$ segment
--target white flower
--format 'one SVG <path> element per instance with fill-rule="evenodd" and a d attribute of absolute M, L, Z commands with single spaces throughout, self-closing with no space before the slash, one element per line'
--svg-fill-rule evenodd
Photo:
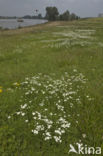
<path fill-rule="evenodd" d="M 23 104 L 25 105 L 21 105 L 21 109 L 25 109 L 27 106 L 27 104 Z"/>
<path fill-rule="evenodd" d="M 59 130 L 55 130 L 55 133 L 59 134 L 60 136 L 61 134 L 61 132 Z"/>
<path fill-rule="evenodd" d="M 44 103 L 41 103 L 38 105 L 43 106 L 44 106 Z"/>
<path fill-rule="evenodd" d="M 29 93 L 30 92 L 26 92 L 25 95 L 28 95 Z"/>
<path fill-rule="evenodd" d="M 86 138 L 86 134 L 82 134 L 82 137 L 85 138 Z"/>
<path fill-rule="evenodd" d="M 51 136 L 50 132 L 46 132 L 46 135 L 50 137 Z"/>
<path fill-rule="evenodd" d="M 22 113 L 20 112 L 16 112 L 17 115 L 20 115 Z"/>
<path fill-rule="evenodd" d="M 21 115 L 24 116 L 26 114 L 22 112 Z"/>
<path fill-rule="evenodd" d="M 53 114 L 51 111 L 50 115 L 52 116 Z"/>
<path fill-rule="evenodd" d="M 46 111 L 49 109 L 44 109 Z"/>
<path fill-rule="evenodd" d="M 45 95 L 45 91 L 41 91 L 43 95 L 44 93 Z"/>
<path fill-rule="evenodd" d="M 77 69 L 72 70 L 75 72 L 77 72 Z"/>
<path fill-rule="evenodd" d="M 28 121 L 29 120 L 25 120 L 26 124 Z"/>
<path fill-rule="evenodd" d="M 52 126 L 53 125 L 47 125 L 47 127 L 49 130 Z"/>
<path fill-rule="evenodd" d="M 40 131 L 44 130 L 44 126 L 42 125 L 38 125 L 36 128 L 37 131 Z"/>
<path fill-rule="evenodd" d="M 52 138 L 48 136 L 44 138 L 45 142 L 47 140 L 50 140 Z"/>
<path fill-rule="evenodd" d="M 55 141 L 61 143 L 62 141 L 60 135 L 59 137 L 55 136 L 54 137 Z"/>
<path fill-rule="evenodd" d="M 39 74 L 30 78 L 26 78 L 24 83 L 21 83 L 21 87 L 23 84 L 23 93 L 19 100 L 19 101 L 21 105 L 19 109 L 20 111 L 16 112 L 15 114 L 20 115 L 22 115 L 17 117 L 19 118 L 22 116 L 26 116 L 22 118 L 26 119 L 23 121 L 28 124 L 29 123 L 30 127 L 31 127 L 33 123 L 35 128 L 31 129 L 32 133 L 36 135 L 40 133 L 43 137 L 45 141 L 53 138 L 57 143 L 61 143 L 62 139 L 61 138 L 63 134 L 67 132 L 70 127 L 71 123 L 69 123 L 68 119 L 73 117 L 71 112 L 71 116 L 68 111 L 68 107 L 77 107 L 73 104 L 76 102 L 77 104 L 81 102 L 81 97 L 79 93 L 81 93 L 79 91 L 85 87 L 83 83 L 87 81 L 82 73 L 79 74 L 75 68 L 74 71 L 72 75 L 68 74 L 67 72 L 63 74 L 63 75 L 60 79 L 54 80 L 56 79 L 52 76 L 44 75 L 43 77 L 43 74 Z M 57 48 L 68 44 L 69 40 L 67 38 L 65 42 L 63 38 L 62 43 L 53 46 L 57 47 Z M 72 32 L 72 33 L 68 35 L 72 36 L 74 38 L 73 36 L 81 38 L 80 37 L 80 35 Z M 86 100 L 90 99 L 90 95 L 86 95 Z M 30 116 L 30 123 L 28 119 L 29 118 L 24 118 L 27 116 Z M 82 134 L 82 137 L 85 138 L 87 134 Z M 27 97 L 28 94 L 33 95 Z M 79 124 L 77 120 L 74 122 Z M 77 119 L 79 115 L 77 112 Z M 12 115 L 8 117 L 8 118 L 12 117 Z M 76 44 L 78 43 L 74 43 L 74 45 Z M 53 135 L 51 134 L 55 134 L 55 136 Z"/>
<path fill-rule="evenodd" d="M 35 115 L 37 113 L 33 112 L 32 115 Z"/>
<path fill-rule="evenodd" d="M 8 119 L 12 118 L 10 117 L 12 116 L 8 116 Z"/>
<path fill-rule="evenodd" d="M 35 88 L 32 87 L 31 90 L 34 91 L 35 91 Z"/>
<path fill-rule="evenodd" d="M 75 122 L 78 124 L 78 121 Z"/>
<path fill-rule="evenodd" d="M 38 134 L 38 131 L 36 130 L 32 130 L 32 131 L 34 134 Z"/>
<path fill-rule="evenodd" d="M 68 124 L 62 124 L 61 127 L 64 128 L 69 128 L 70 127 L 70 123 L 66 123 Z"/>

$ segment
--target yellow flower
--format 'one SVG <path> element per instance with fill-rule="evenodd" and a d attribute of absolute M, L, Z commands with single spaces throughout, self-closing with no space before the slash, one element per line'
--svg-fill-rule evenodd
<path fill-rule="evenodd" d="M 2 91 L 4 90 L 0 89 L 0 93 L 4 92 Z"/>

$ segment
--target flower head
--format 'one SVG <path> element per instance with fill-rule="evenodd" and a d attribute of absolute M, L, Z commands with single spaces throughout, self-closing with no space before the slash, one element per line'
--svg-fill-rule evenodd
<path fill-rule="evenodd" d="M 0 93 L 4 92 L 3 91 L 0 87 Z"/>
<path fill-rule="evenodd" d="M 19 86 L 21 85 L 17 82 L 12 84 L 15 86 Z"/>

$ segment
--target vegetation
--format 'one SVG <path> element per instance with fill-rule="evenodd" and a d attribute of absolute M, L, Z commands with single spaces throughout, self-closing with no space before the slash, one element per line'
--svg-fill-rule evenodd
<path fill-rule="evenodd" d="M 51 22 L 33 27 L 23 28 L 16 30 L 0 31 L 0 156 L 50 156 L 74 156 L 74 153 L 68 153 L 70 148 L 70 143 L 76 147 L 76 143 L 81 143 L 90 147 L 99 147 L 103 148 L 103 77 L 103 18 L 92 18 L 94 19 L 89 19 L 67 22 Z"/>
<path fill-rule="evenodd" d="M 53 21 L 57 20 L 59 13 L 57 8 L 55 7 L 47 7 L 46 10 L 46 19 L 49 19 L 47 20 Z"/>
<path fill-rule="evenodd" d="M 34 16 L 28 15 L 26 15 L 22 18 L 27 19 L 43 19 L 45 18 L 41 16 L 43 15 L 39 13 L 40 14 Z"/>
<path fill-rule="evenodd" d="M 29 19 L 43 19 L 45 18 L 41 16 L 43 15 L 39 13 L 40 14 L 32 16 L 30 15 L 26 15 L 22 17 L 15 17 L 17 16 L 12 17 L 4 16 L 0 16 L 0 19 L 16 19 L 20 18 Z"/>
<path fill-rule="evenodd" d="M 0 16 L 0 19 L 16 19 L 18 17 L 15 16 L 11 17 L 7 16 Z"/>
<path fill-rule="evenodd" d="M 70 12 L 68 11 L 64 12 L 64 13 L 60 15 L 60 20 L 62 20 L 66 21 L 71 20 L 70 16 Z"/>
<path fill-rule="evenodd" d="M 49 20 L 50 21 L 57 21 L 55 20 L 66 21 L 75 20 L 79 19 L 79 17 L 73 13 L 71 15 L 70 12 L 68 10 L 64 12 L 64 13 L 59 15 L 59 12 L 57 8 L 55 7 L 47 7 L 46 10 L 46 14 L 45 18 Z"/>

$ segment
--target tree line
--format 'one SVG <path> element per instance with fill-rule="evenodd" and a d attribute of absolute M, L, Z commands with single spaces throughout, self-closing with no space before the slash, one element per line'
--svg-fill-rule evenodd
<path fill-rule="evenodd" d="M 74 13 L 70 13 L 68 10 L 63 13 L 64 14 L 59 14 L 59 12 L 57 8 L 58 7 L 46 7 L 46 14 L 45 18 L 50 21 L 55 21 L 59 20 L 64 21 L 77 20 L 81 17 L 78 16 Z"/>
<path fill-rule="evenodd" d="M 41 13 L 37 14 L 39 15 L 30 16 L 32 15 L 26 15 L 23 17 L 21 18 L 28 19 L 44 19 L 44 16 L 43 18 Z"/>

